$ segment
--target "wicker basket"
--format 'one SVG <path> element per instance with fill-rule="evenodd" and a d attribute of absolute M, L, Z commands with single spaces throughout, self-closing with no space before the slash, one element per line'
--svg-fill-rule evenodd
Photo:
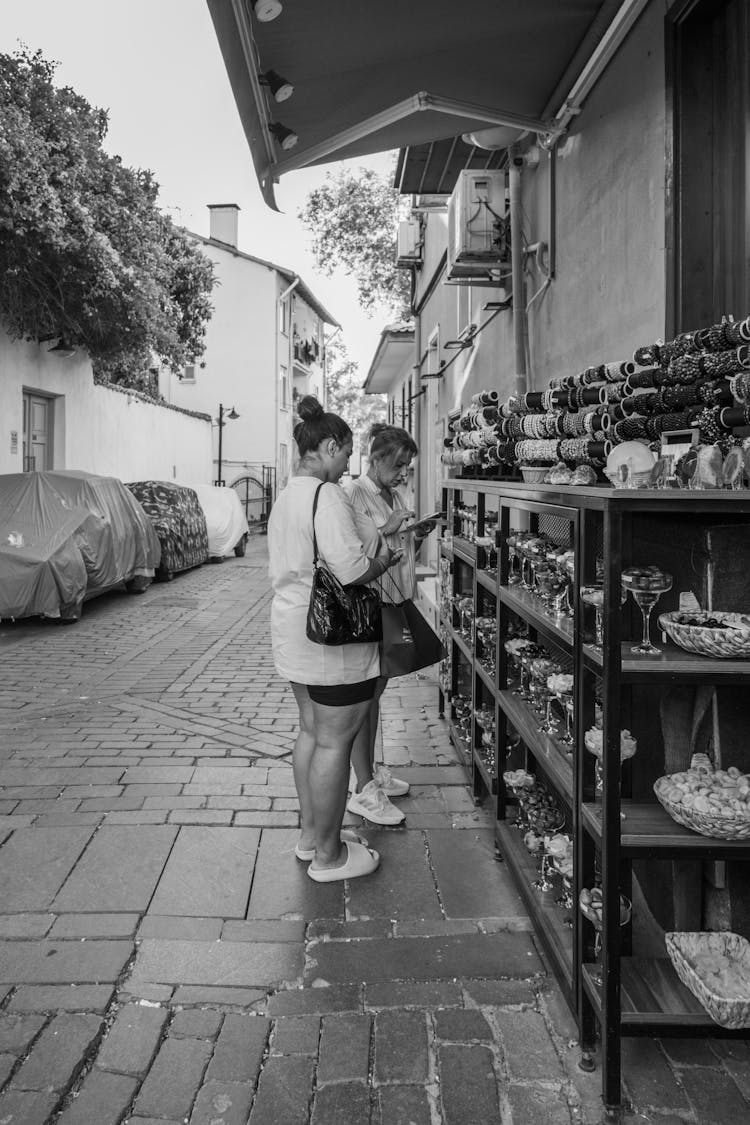
<path fill-rule="evenodd" d="M 543 483 L 546 475 L 549 471 L 550 465 L 542 465 L 538 466 L 532 465 L 520 465 L 519 467 L 525 482 L 532 483 Z"/>
<path fill-rule="evenodd" d="M 750 943 L 742 936 L 732 933 L 690 932 L 665 933 L 666 950 L 678 976 L 717 1024 L 728 1029 L 740 1029 L 750 1027 Z M 729 963 L 738 970 L 739 979 L 732 982 L 731 990 L 739 995 L 727 995 L 728 990 L 720 975 L 722 966 L 728 967 Z M 712 974 L 706 979 L 706 970 Z"/>
<path fill-rule="evenodd" d="M 689 616 L 700 619 L 713 619 L 734 627 L 725 629 L 705 628 L 699 625 L 682 624 L 676 619 L 683 615 L 678 612 L 667 612 L 659 616 L 659 625 L 675 644 L 686 650 L 703 656 L 735 659 L 750 658 L 750 618 L 740 613 L 718 611 L 711 613 L 705 612 L 693 613 Z"/>
<path fill-rule="evenodd" d="M 667 799 L 664 792 L 672 783 L 669 775 L 658 779 L 653 786 L 656 797 L 673 820 L 677 823 L 707 837 L 730 840 L 742 840 L 750 838 L 750 805 L 744 815 L 728 809 L 727 813 L 707 813 L 675 803 Z"/>

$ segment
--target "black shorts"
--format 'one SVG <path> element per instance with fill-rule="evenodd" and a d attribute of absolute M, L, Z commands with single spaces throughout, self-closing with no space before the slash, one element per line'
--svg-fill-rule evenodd
<path fill-rule="evenodd" d="M 306 685 L 310 699 L 317 703 L 328 706 L 345 706 L 370 700 L 374 697 L 377 678 L 367 680 L 349 684 L 331 685 Z"/>

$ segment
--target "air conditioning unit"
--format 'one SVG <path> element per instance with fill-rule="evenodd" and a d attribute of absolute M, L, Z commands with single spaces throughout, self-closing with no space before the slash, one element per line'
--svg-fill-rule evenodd
<path fill-rule="evenodd" d="M 397 267 L 410 267 L 421 264 L 423 242 L 420 221 L 415 218 L 399 222 L 397 240 Z"/>
<path fill-rule="evenodd" d="M 467 170 L 461 172 L 448 206 L 447 281 L 476 284 L 497 285 L 501 277 L 510 272 L 510 228 L 506 195 L 506 173 L 502 170 L 475 171 Z"/>

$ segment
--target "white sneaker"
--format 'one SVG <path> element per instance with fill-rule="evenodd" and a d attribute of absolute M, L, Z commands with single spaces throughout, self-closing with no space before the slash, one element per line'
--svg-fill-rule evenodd
<path fill-rule="evenodd" d="M 373 774 L 373 779 L 379 788 L 382 789 L 388 798 L 396 798 L 404 796 L 408 794 L 410 789 L 409 783 L 393 776 L 389 768 L 382 764 L 377 766 Z"/>
<path fill-rule="evenodd" d="M 383 790 L 377 786 L 376 781 L 371 781 L 358 793 L 352 793 L 347 803 L 347 810 L 375 824 L 390 825 L 400 824 L 405 818 L 405 814 L 395 807 L 390 801 Z"/>

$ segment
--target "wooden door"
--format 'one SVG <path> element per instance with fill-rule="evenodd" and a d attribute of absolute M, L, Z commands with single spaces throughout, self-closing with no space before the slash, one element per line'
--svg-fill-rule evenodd
<path fill-rule="evenodd" d="M 44 471 L 52 468 L 52 443 L 51 439 L 52 413 L 52 401 L 48 398 L 30 393 L 25 393 L 23 399 L 23 472 Z"/>

